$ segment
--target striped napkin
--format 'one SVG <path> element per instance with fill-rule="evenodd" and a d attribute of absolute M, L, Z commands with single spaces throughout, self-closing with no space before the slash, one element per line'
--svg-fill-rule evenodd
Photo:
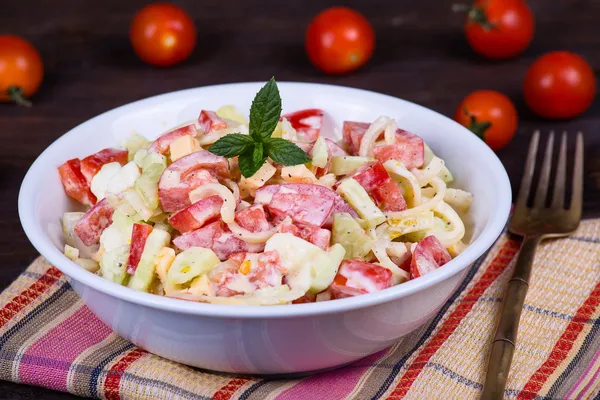
<path fill-rule="evenodd" d="M 41 386 L 82 396 L 109 399 L 269 399 L 286 400 L 317 399 L 478 399 L 481 392 L 490 343 L 501 307 L 503 290 L 511 274 L 519 247 L 518 239 L 503 235 L 489 252 L 471 267 L 464 281 L 435 317 L 394 346 L 341 369 L 301 379 L 272 380 L 207 372 L 178 364 L 148 353 L 114 334 L 86 308 L 58 270 L 39 257 L 0 297 L 0 379 Z M 600 398 L 600 220 L 584 221 L 577 233 L 569 238 L 544 242 L 538 250 L 531 284 L 522 316 L 517 346 L 505 393 L 506 398 L 529 399 L 575 399 Z"/>

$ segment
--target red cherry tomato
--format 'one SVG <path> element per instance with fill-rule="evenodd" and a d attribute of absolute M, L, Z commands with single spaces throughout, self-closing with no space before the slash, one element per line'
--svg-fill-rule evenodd
<path fill-rule="evenodd" d="M 343 7 L 332 7 L 321 12 L 312 20 L 307 30 L 305 44 L 307 54 L 312 64 L 326 73 L 333 74 L 342 74 L 356 69 L 364 65 L 371 58 L 374 48 L 375 38 L 373 30 L 369 22 L 359 13 L 349 8 Z"/>
<path fill-rule="evenodd" d="M 161 67 L 174 65 L 183 61 L 189 57 L 195 47 L 196 39 L 196 31 L 193 20 L 180 8 L 172 4 L 156 3 L 144 7 L 135 15 L 130 28 L 130 39 L 135 53 L 144 61 L 150 64 Z"/>
<path fill-rule="evenodd" d="M 542 117 L 551 118 L 572 118 L 582 113 L 589 108 L 594 99 L 596 91 L 596 81 L 593 70 L 583 58 L 576 54 L 564 51 L 558 51 L 545 54 L 537 59 L 530 67 L 527 72 L 524 83 L 524 98 L 531 110 Z"/>
<path fill-rule="evenodd" d="M 525 50 L 531 41 L 534 33 L 534 17 L 525 1 L 521 0 L 476 0 L 471 7 L 467 8 L 467 20 L 465 28 L 466 37 L 472 49 L 479 54 L 489 59 L 504 59 L 516 56 Z"/>
<path fill-rule="evenodd" d="M 513 104 L 509 98 L 499 92 L 486 90 L 482 90 L 473 92 L 463 99 L 456 111 L 454 117 L 455 120 L 466 127 L 479 136 L 494 150 L 498 150 L 507 145 L 516 133 L 518 118 L 516 110 Z"/>
<path fill-rule="evenodd" d="M 31 104 L 26 98 L 34 94 L 38 89 L 42 81 L 43 75 L 43 64 L 39 52 L 27 41 L 19 37 L 11 35 L 0 35 L 0 101 L 12 101 L 25 106 L 30 106 Z"/>

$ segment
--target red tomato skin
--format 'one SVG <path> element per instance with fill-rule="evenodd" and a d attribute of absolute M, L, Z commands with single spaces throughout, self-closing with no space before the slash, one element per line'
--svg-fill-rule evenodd
<path fill-rule="evenodd" d="M 143 8 L 135 15 L 130 28 L 130 39 L 135 53 L 145 62 L 158 67 L 165 67 L 177 64 L 187 59 L 194 49 L 196 42 L 196 29 L 193 21 L 184 10 L 174 5 L 166 3 L 154 3 Z"/>
<path fill-rule="evenodd" d="M 369 60 L 373 53 L 375 45 L 375 34 L 368 20 L 359 13 L 347 7 L 331 7 L 318 14 L 311 22 L 306 32 L 305 45 L 307 54 L 312 64 L 327 74 L 342 74 L 360 68 Z"/>
<path fill-rule="evenodd" d="M 528 69 L 524 82 L 524 95 L 525 101 L 532 111 L 545 118 L 558 119 L 572 118 L 584 112 L 591 106 L 596 94 L 596 80 L 592 68 L 580 55 L 565 51 L 557 51 L 548 53 L 538 58 Z"/>
<path fill-rule="evenodd" d="M 153 229 L 150 225 L 139 223 L 134 223 L 132 231 L 131 239 L 130 252 L 127 263 L 127 272 L 132 275 L 134 274 L 141 259 L 142 254 L 148 237 Z"/>
<path fill-rule="evenodd" d="M 33 45 L 24 39 L 13 35 L 0 35 L 0 101 L 9 101 L 10 97 L 7 93 L 9 87 L 14 86 L 22 89 L 24 97 L 28 97 L 35 93 L 41 84 L 44 75 L 43 64 L 40 54 Z"/>
<path fill-rule="evenodd" d="M 76 158 L 67 161 L 58 167 L 60 178 L 66 192 L 69 196 L 85 205 L 93 206 L 97 200 L 94 194 L 91 192 L 89 184 L 85 177 L 81 171 L 81 161 Z"/>
<path fill-rule="evenodd" d="M 534 34 L 534 16 L 524 0 L 476 0 L 473 5 L 484 9 L 490 22 L 495 29 L 487 29 L 479 23 L 468 19 L 465 29 L 466 38 L 473 50 L 477 53 L 489 59 L 506 59 L 511 58 L 521 53 L 529 46 Z"/>
<path fill-rule="evenodd" d="M 511 100 L 505 95 L 499 92 L 488 90 L 478 90 L 467 95 L 461 102 L 455 112 L 453 119 L 469 129 L 471 123 L 470 118 L 465 113 L 465 109 L 480 122 L 490 122 L 492 125 L 484 134 L 485 141 L 492 150 L 496 151 L 505 147 L 512 139 L 516 133 L 518 126 L 518 115 L 515 107 Z"/>

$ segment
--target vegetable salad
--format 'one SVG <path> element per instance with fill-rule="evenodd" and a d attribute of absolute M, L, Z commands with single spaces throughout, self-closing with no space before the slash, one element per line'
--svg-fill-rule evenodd
<path fill-rule="evenodd" d="M 338 142 L 329 116 L 323 110 L 311 109 L 277 116 L 270 126 L 264 117 L 261 126 L 271 132 L 255 143 L 251 149 L 236 156 L 220 156 L 217 142 L 232 134 L 259 137 L 253 133 L 261 114 L 251 109 L 251 121 L 230 105 L 214 111 L 201 110 L 197 120 L 187 122 L 150 141 L 138 134 L 131 135 L 120 149 L 107 148 L 85 158 L 68 160 L 58 170 L 67 195 L 90 207 L 86 212 L 67 212 L 61 219 L 66 242 L 64 254 L 82 267 L 113 282 L 140 291 L 187 300 L 223 304 L 271 305 L 332 300 L 382 290 L 418 277 L 444 265 L 464 249 L 465 227 L 460 215 L 469 209 L 472 194 L 446 186 L 454 179 L 444 164 L 418 136 L 397 127 L 394 120 L 382 116 L 372 122 L 343 121 L 343 139 Z M 291 160 L 285 166 L 274 159 L 289 160 L 277 149 L 254 156 L 258 147 L 266 149 L 274 138 L 289 141 L 302 151 L 301 163 Z M 260 162 L 249 177 L 244 157 Z"/>

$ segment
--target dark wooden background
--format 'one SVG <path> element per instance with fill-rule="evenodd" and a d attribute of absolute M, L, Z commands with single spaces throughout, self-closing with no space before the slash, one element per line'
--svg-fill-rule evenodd
<path fill-rule="evenodd" d="M 303 51 L 304 30 L 313 15 L 334 3 L 316 0 L 306 1 L 189 0 L 176 2 L 192 15 L 198 30 L 198 45 L 192 57 L 182 65 L 169 69 L 156 69 L 144 64 L 135 57 L 129 45 L 128 27 L 134 12 L 147 2 L 139 0 L 84 1 L 80 0 L 2 0 L 0 7 L 0 33 L 14 33 L 30 40 L 40 51 L 46 67 L 45 79 L 31 109 L 0 103 L 0 290 L 10 284 L 37 254 L 22 231 L 17 214 L 17 196 L 21 181 L 31 163 L 54 140 L 73 127 L 98 114 L 120 105 L 149 96 L 181 89 L 219 83 L 266 80 L 273 75 L 280 81 L 324 82 L 378 91 L 415 102 L 447 115 L 452 115 L 460 100 L 473 89 L 492 89 L 502 91 L 515 101 L 521 118 L 517 137 L 499 155 L 510 175 L 513 187 L 517 187 L 528 141 L 534 129 L 584 131 L 586 144 L 585 216 L 600 215 L 600 102 L 597 98 L 590 110 L 575 120 L 554 122 L 541 120 L 527 110 L 522 100 L 521 87 L 527 67 L 539 55 L 552 50 L 564 49 L 581 53 L 596 69 L 600 68 L 600 0 L 529 0 L 536 17 L 536 35 L 529 49 L 519 59 L 493 63 L 479 58 L 471 52 L 462 35 L 463 16 L 452 14 L 451 1 L 377 0 L 359 0 L 342 2 L 363 13 L 373 24 L 377 36 L 376 53 L 366 67 L 350 75 L 338 77 L 326 77 L 310 65 Z M 70 399 L 74 396 L 0 381 L 0 399 Z"/>

